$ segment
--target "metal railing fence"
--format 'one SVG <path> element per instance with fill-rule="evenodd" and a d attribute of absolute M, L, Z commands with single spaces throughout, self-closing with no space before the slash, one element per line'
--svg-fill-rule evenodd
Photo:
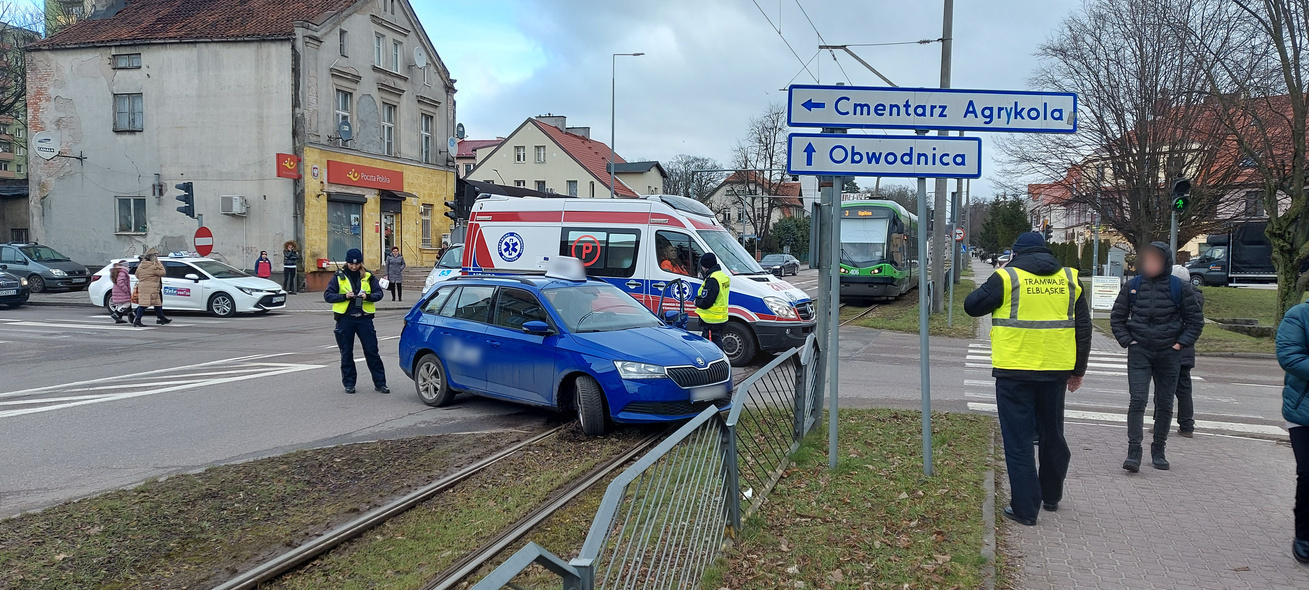
<path fill-rule="evenodd" d="M 724 538 L 740 530 L 742 518 L 758 510 L 763 499 L 780 478 L 804 435 L 818 422 L 821 411 L 822 353 L 812 335 L 804 346 L 783 353 L 735 387 L 730 412 L 722 413 L 712 406 L 696 416 L 617 477 L 609 485 L 578 557 L 567 562 L 532 542 L 474 586 L 472 590 L 492 590 L 511 586 L 514 578 L 536 562 L 558 577 L 566 590 L 697 589 L 706 570 L 719 554 Z"/>

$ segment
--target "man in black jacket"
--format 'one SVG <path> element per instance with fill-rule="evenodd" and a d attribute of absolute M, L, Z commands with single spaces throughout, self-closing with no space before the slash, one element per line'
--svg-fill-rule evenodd
<path fill-rule="evenodd" d="M 1011 504 L 1003 510 L 1004 516 L 1025 525 L 1035 525 L 1042 504 L 1047 511 L 1057 511 L 1071 455 L 1063 432 L 1064 392 L 1079 389 L 1087 367 L 1092 331 L 1089 307 L 1075 270 L 1064 268 L 1046 247 L 1041 233 L 1030 232 L 1020 235 L 1013 246 L 1014 258 L 965 299 L 965 312 L 975 317 L 993 314 L 991 335 L 993 376 L 996 380 L 997 406 L 1011 490 Z M 1039 433 L 1040 468 L 1038 473 L 1032 443 Z"/>
<path fill-rule="evenodd" d="M 1138 260 L 1139 278 L 1130 279 L 1121 290 L 1112 309 L 1110 320 L 1113 333 L 1119 344 L 1128 350 L 1128 377 L 1130 398 L 1127 417 L 1128 431 L 1128 455 L 1122 468 L 1134 474 L 1139 471 L 1142 454 L 1143 421 L 1152 380 L 1155 388 L 1153 438 L 1151 449 L 1152 464 L 1156 469 L 1165 470 L 1170 467 L 1165 455 L 1165 446 L 1172 419 L 1173 403 L 1181 368 L 1182 349 L 1194 346 L 1203 328 L 1203 314 L 1193 291 L 1171 274 L 1172 252 L 1166 243 L 1154 242 L 1140 249 Z"/>

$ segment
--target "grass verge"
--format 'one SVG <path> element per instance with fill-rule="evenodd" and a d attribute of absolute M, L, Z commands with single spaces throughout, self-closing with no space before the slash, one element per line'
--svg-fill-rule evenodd
<path fill-rule="evenodd" d="M 1211 323 L 1207 323 L 1196 345 L 1196 352 L 1200 354 L 1227 353 L 1275 353 L 1275 341 L 1271 338 L 1258 338 L 1225 330 Z M 1096 328 L 1112 338 L 1112 330 L 1108 319 L 1097 319 L 1092 321 Z"/>
<path fill-rule="evenodd" d="M 877 304 L 877 308 L 868 315 L 854 322 L 859 326 L 915 334 L 919 332 L 919 316 L 918 293 L 913 291 L 891 302 Z M 977 329 L 977 320 L 964 313 L 963 303 L 968 294 L 975 288 L 972 280 L 962 280 L 954 288 L 954 316 L 952 325 L 947 327 L 948 319 L 946 310 L 936 314 L 931 314 L 929 318 L 929 333 L 934 336 L 970 339 L 976 337 Z M 865 309 L 847 307 L 843 312 L 853 317 Z"/>
<path fill-rule="evenodd" d="M 746 523 L 737 543 L 708 575 L 704 588 L 761 589 L 790 588 L 850 589 L 881 588 L 975 588 L 981 586 L 985 561 L 981 556 L 984 528 L 982 516 L 983 479 L 992 462 L 990 447 L 994 418 L 965 414 L 934 414 L 934 477 L 927 479 L 922 476 L 920 413 L 894 410 L 847 410 L 840 412 L 841 456 L 836 471 L 828 471 L 824 429 L 818 429 L 807 439 L 786 474 L 758 513 Z"/>
<path fill-rule="evenodd" d="M 1261 326 L 1276 326 L 1276 289 L 1258 289 L 1223 287 L 1204 287 L 1203 292 L 1205 300 L 1204 312 L 1207 318 L 1256 318 Z"/>
<path fill-rule="evenodd" d="M 421 437 L 307 450 L 245 463 L 214 467 L 197 474 L 181 475 L 0 521 L 0 589 L 43 588 L 160 589 L 208 587 L 240 570 L 294 546 L 381 503 L 433 479 L 475 455 L 529 436 L 527 432 Z"/>

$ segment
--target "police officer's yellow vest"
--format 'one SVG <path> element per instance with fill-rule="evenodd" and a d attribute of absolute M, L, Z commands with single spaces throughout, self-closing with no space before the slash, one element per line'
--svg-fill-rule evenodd
<path fill-rule="evenodd" d="M 365 294 L 365 299 L 362 305 L 363 312 L 367 314 L 374 314 L 376 309 L 374 302 L 366 300 L 371 291 L 371 274 L 364 270 L 361 274 L 361 291 Z M 339 293 L 345 293 L 351 292 L 352 288 L 349 280 L 344 273 L 338 273 L 337 277 L 339 282 Z M 335 314 L 343 314 L 347 313 L 351 304 L 354 299 L 346 299 L 345 301 L 334 303 L 332 307 Z"/>
<path fill-rule="evenodd" d="M 997 271 L 1003 280 L 1004 290 L 1004 302 L 993 314 L 991 337 L 993 367 L 1001 369 L 1039 371 L 1072 371 L 1076 362 L 1075 304 L 1082 290 L 1075 270 L 1067 268 L 1053 275 L 1041 276 L 1017 268 L 1005 268 Z"/>
<path fill-rule="evenodd" d="M 716 281 L 719 286 L 717 297 L 710 308 L 697 310 L 698 316 L 702 322 L 710 324 L 719 324 L 727 322 L 729 318 L 728 305 L 731 277 L 719 269 L 711 274 L 700 288 L 700 295 L 704 294 L 708 281 Z"/>

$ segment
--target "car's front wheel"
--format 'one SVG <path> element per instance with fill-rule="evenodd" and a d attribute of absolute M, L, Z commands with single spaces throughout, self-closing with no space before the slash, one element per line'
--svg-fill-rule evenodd
<path fill-rule="evenodd" d="M 226 293 L 218 293 L 211 297 L 209 301 L 208 308 L 209 312 L 216 317 L 225 318 L 235 315 L 236 311 L 235 303 L 232 297 Z"/>
<path fill-rule="evenodd" d="M 732 366 L 744 366 L 754 359 L 758 350 L 753 334 L 744 324 L 738 321 L 729 321 L 722 329 L 722 348 Z"/>
<path fill-rule="evenodd" d="M 41 293 L 47 288 L 44 279 L 38 275 L 32 275 L 28 277 L 29 288 L 31 293 Z"/>
<path fill-rule="evenodd" d="M 607 427 L 607 419 L 605 408 L 603 391 L 599 384 L 589 375 L 578 376 L 575 382 L 575 402 L 580 424 L 584 433 L 588 436 L 600 436 L 606 433 Z"/>
<path fill-rule="evenodd" d="M 1205 280 L 1203 276 L 1198 274 L 1193 274 L 1190 279 L 1190 283 L 1194 286 L 1199 287 L 1205 287 Z"/>
<path fill-rule="evenodd" d="M 450 404 L 455 396 L 455 392 L 451 390 L 441 362 L 436 355 L 429 353 L 420 358 L 414 370 L 414 379 L 417 394 L 425 404 L 435 407 L 442 407 Z"/>

